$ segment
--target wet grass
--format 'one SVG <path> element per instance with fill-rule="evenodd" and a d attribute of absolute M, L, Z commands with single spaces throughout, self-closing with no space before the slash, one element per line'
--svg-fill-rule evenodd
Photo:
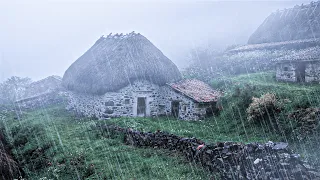
<path fill-rule="evenodd" d="M 224 112 L 220 113 L 224 116 L 219 117 L 220 120 L 224 120 L 232 118 L 237 122 L 245 122 L 243 127 L 248 127 L 254 131 L 258 130 L 262 132 L 271 133 L 279 140 L 289 142 L 290 147 L 295 151 L 303 156 L 308 161 L 315 164 L 320 165 L 320 150 L 319 152 L 320 144 L 320 132 L 319 128 L 315 132 L 304 139 L 297 140 L 295 132 L 293 134 L 294 124 L 288 117 L 290 113 L 296 110 L 313 107 L 318 108 L 320 107 L 320 83 L 308 84 L 303 84 L 279 82 L 275 81 L 275 72 L 264 72 L 262 73 L 247 74 L 231 77 L 226 77 L 212 81 L 212 85 L 216 88 L 223 90 L 225 93 L 225 97 L 223 98 L 221 104 L 225 107 Z M 281 101 L 285 100 L 284 108 L 279 115 L 280 120 L 284 121 L 286 132 L 282 133 L 278 131 L 273 131 L 268 127 L 251 124 L 241 120 L 246 118 L 245 110 L 250 102 L 252 97 L 258 97 L 267 93 L 274 93 L 279 100 Z M 252 135 L 248 130 L 247 132 L 248 136 Z"/>
<path fill-rule="evenodd" d="M 42 127 L 41 134 L 34 132 L 30 132 L 29 136 L 36 140 L 40 134 L 42 138 L 37 141 L 29 141 L 25 144 L 21 144 L 20 148 L 16 148 L 15 155 L 22 157 L 28 149 L 36 149 L 46 144 L 53 145 L 43 153 L 42 168 L 33 171 L 25 166 L 24 170 L 27 174 L 29 179 L 124 179 L 210 179 L 213 175 L 199 166 L 188 162 L 184 158 L 177 154 L 163 150 L 143 148 L 136 148 L 129 146 L 123 144 L 123 137 L 117 136 L 110 138 L 103 137 L 99 130 L 91 128 L 98 121 L 85 118 L 81 120 L 75 117 L 70 113 L 64 110 L 63 107 L 54 107 L 46 109 L 42 109 L 35 111 L 23 113 L 21 120 L 14 119 L 14 115 L 7 117 L 4 121 L 9 139 L 14 139 L 16 136 L 14 132 L 15 126 L 20 128 L 38 126 Z M 31 158 L 31 161 L 27 163 L 28 167 L 32 167 L 36 161 Z"/>

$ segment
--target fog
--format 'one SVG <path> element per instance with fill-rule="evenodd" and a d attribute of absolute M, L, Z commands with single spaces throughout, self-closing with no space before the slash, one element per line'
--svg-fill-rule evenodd
<path fill-rule="evenodd" d="M 254 2 L 242 1 L 229 1 L 225 2 L 209 1 L 110 1 L 98 1 L 88 0 L 76 1 L 68 0 L 48 1 L 40 0 L 18 1 L 7 1 L 1 0 L 0 8 L 0 81 L 13 75 L 31 78 L 37 80 L 50 75 L 58 75 L 63 76 L 64 71 L 80 56 L 93 45 L 96 40 L 102 35 L 106 35 L 110 33 L 128 33 L 132 31 L 141 33 L 153 43 L 181 69 L 188 65 L 187 55 L 191 48 L 209 46 L 213 48 L 222 49 L 229 45 L 236 44 L 245 44 L 250 36 L 269 14 L 278 9 L 290 8 L 297 4 L 306 3 L 311 1 L 258 1 Z"/>

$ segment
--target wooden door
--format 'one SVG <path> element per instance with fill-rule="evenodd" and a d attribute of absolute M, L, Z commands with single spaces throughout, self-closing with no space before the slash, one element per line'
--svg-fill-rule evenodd
<path fill-rule="evenodd" d="M 140 116 L 145 117 L 146 115 L 146 97 L 138 97 L 137 100 L 137 115 Z"/>

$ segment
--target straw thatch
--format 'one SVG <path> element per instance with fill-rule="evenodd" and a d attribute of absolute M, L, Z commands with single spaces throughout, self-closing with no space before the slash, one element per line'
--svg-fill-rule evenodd
<path fill-rule="evenodd" d="M 280 42 L 285 41 L 305 39 L 316 38 L 320 38 L 320 28 L 319 24 L 320 18 L 319 14 L 320 12 L 320 1 L 316 2 L 312 2 L 309 4 L 298 6 L 291 8 L 277 11 L 269 15 L 253 34 L 249 37 L 248 44 L 255 44 L 275 42 Z"/>
<path fill-rule="evenodd" d="M 275 59 L 272 61 L 277 62 L 283 62 L 288 61 L 292 62 L 301 61 L 320 61 L 320 46 L 316 46 L 316 47 L 307 48 L 302 50 L 294 51 L 293 51 L 289 54 Z"/>
<path fill-rule="evenodd" d="M 77 60 L 73 63 L 65 73 L 63 79 L 63 86 L 70 90 L 84 93 L 97 94 L 103 94 L 107 92 L 116 91 L 128 85 L 134 81 L 140 79 L 147 80 L 155 84 L 161 85 L 181 79 L 181 74 L 175 65 L 157 48 L 146 38 L 140 34 L 132 33 L 125 35 L 110 35 L 107 37 L 102 37 L 86 52 Z"/>

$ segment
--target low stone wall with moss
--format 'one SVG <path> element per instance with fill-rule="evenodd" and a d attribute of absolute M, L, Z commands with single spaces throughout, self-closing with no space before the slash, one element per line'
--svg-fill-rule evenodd
<path fill-rule="evenodd" d="M 280 143 L 269 142 L 264 144 L 258 143 L 252 143 L 246 144 L 234 142 L 221 142 L 214 144 L 206 144 L 205 142 L 195 138 L 185 138 L 169 133 L 159 131 L 154 133 L 148 132 L 141 132 L 133 130 L 129 128 L 127 129 L 115 126 L 99 126 L 103 131 L 109 134 L 118 133 L 124 133 L 124 143 L 138 147 L 144 147 L 168 149 L 169 150 L 180 153 L 186 157 L 189 161 L 193 161 L 201 165 L 211 171 L 219 173 L 222 179 L 320 179 L 320 174 L 318 169 L 301 160 L 300 155 L 293 153 L 288 147 L 288 143 L 278 142 Z"/>

